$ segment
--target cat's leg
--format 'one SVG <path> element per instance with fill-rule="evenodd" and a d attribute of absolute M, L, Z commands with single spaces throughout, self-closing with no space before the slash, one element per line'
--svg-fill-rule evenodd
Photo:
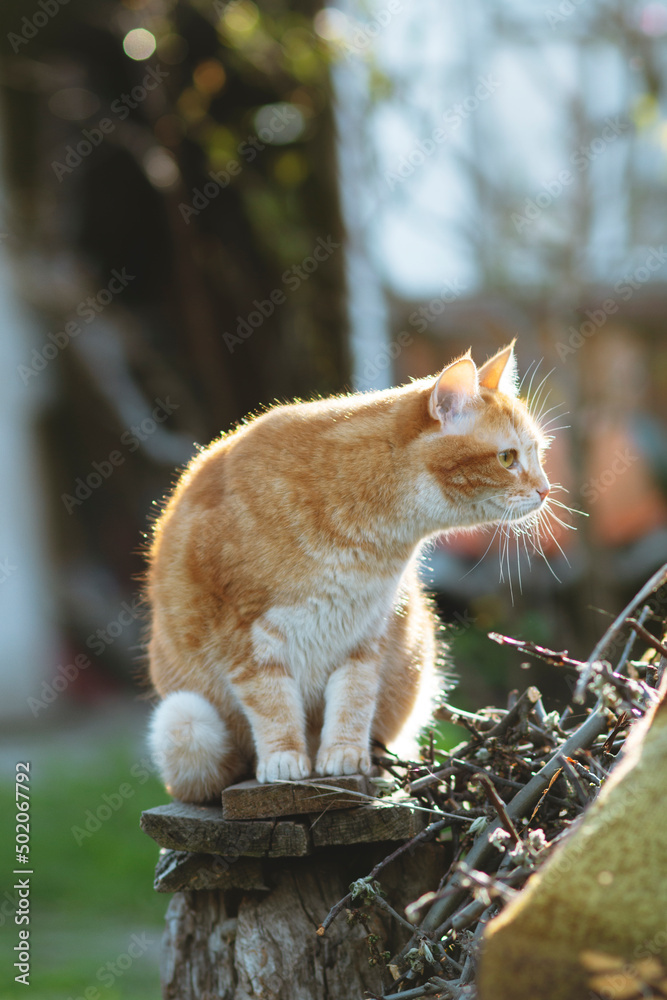
<path fill-rule="evenodd" d="M 382 666 L 380 687 L 372 730 L 372 737 L 393 750 L 403 759 L 418 759 L 419 731 L 431 721 L 434 704 L 442 684 L 442 678 L 436 667 L 438 653 L 436 639 L 439 623 L 429 599 L 415 586 L 409 593 L 406 601 L 396 608 L 388 621 L 386 643 Z"/>
<path fill-rule="evenodd" d="M 358 651 L 330 675 L 325 692 L 325 711 L 320 746 L 316 761 L 316 771 L 323 775 L 337 775 L 367 773 L 370 769 L 370 734 L 378 692 L 380 671 L 379 650 L 370 647 Z"/>
<path fill-rule="evenodd" d="M 249 671 L 247 677 L 235 676 L 232 682 L 232 689 L 250 724 L 257 755 L 256 778 L 261 783 L 281 780 L 299 780 L 311 774 L 311 763 L 307 753 L 305 733 L 305 714 L 302 699 L 296 682 L 279 663 L 265 662 Z"/>
<path fill-rule="evenodd" d="M 203 802 L 217 798 L 224 787 L 235 781 L 242 769 L 239 756 L 233 745 L 228 729 L 214 706 L 200 694 L 190 691 L 177 691 L 167 695 L 155 708 L 151 720 L 148 740 L 153 759 L 169 792 L 176 798 L 186 802 Z"/>

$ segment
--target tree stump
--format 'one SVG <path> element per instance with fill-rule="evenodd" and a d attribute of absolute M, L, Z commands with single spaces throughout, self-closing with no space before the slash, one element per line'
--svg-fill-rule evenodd
<path fill-rule="evenodd" d="M 174 802 L 142 813 L 141 828 L 161 846 L 154 885 L 157 891 L 174 894 L 167 911 L 161 962 L 163 1000 L 362 1000 L 366 991 L 381 993 L 392 981 L 386 967 L 386 953 L 396 954 L 410 934 L 389 915 L 368 910 L 362 921 L 349 922 L 344 911 L 321 936 L 317 931 L 330 909 L 347 894 L 352 882 L 367 875 L 375 864 L 422 830 L 428 820 L 406 800 L 393 797 L 368 803 L 368 795 L 377 795 L 379 778 L 350 777 L 263 785 L 248 781 L 224 790 L 221 807 L 186 805 Z M 447 848 L 436 842 L 403 852 L 382 871 L 381 879 L 388 903 L 401 914 L 405 905 L 436 884 L 448 865 Z"/>

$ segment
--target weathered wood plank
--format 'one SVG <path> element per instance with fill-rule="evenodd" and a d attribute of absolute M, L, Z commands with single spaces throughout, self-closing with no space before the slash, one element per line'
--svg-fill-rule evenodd
<path fill-rule="evenodd" d="M 309 854 L 313 848 L 306 822 L 257 820 L 249 821 L 223 821 L 221 808 L 190 805 L 175 802 L 144 811 L 141 817 L 141 828 L 162 847 L 193 853 L 205 853 L 222 855 L 235 858 L 240 857 L 284 856 L 297 857 Z"/>
<path fill-rule="evenodd" d="M 345 811 L 331 812 L 311 817 L 312 825 L 310 829 L 313 845 L 317 847 L 411 839 L 426 825 L 425 814 L 394 803 L 390 800 L 386 803 L 376 803 Z"/>
<path fill-rule="evenodd" d="M 155 891 L 166 893 L 180 891 L 241 888 L 247 890 L 270 890 L 265 882 L 261 859 L 255 858 L 228 858 L 218 855 L 186 852 L 162 849 L 157 865 L 154 883 Z"/>
<path fill-rule="evenodd" d="M 227 856 L 263 856 L 269 851 L 274 824 L 268 821 L 248 823 L 236 822 L 223 822 L 221 808 L 184 804 L 175 802 L 143 811 L 141 818 L 141 828 L 161 846 L 182 851 L 221 854 Z"/>
<path fill-rule="evenodd" d="M 224 855 L 228 860 L 243 857 L 304 857 L 317 847 L 390 841 L 412 838 L 426 824 L 423 815 L 391 800 L 349 809 L 312 813 L 302 819 L 257 820 L 223 820 L 221 808 L 172 803 L 147 810 L 141 816 L 141 828 L 163 848 L 195 854 Z"/>
<path fill-rule="evenodd" d="M 262 819 L 313 813 L 320 810 L 336 810 L 357 807 L 363 802 L 362 796 L 373 793 L 367 777 L 361 774 L 337 777 L 318 777 L 302 781 L 289 781 L 261 784 L 255 780 L 245 781 L 225 788 L 222 793 L 222 815 L 224 820 L 239 820 Z"/>
<path fill-rule="evenodd" d="M 312 840 L 309 833 L 307 822 L 289 821 L 277 821 L 274 827 L 268 852 L 268 857 L 300 857 L 312 853 Z M 257 821 L 248 821 L 253 824 Z"/>

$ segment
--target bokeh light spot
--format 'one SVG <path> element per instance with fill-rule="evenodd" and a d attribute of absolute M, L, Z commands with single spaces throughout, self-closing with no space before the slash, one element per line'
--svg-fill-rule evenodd
<path fill-rule="evenodd" d="M 137 61 L 148 59 L 155 51 L 157 43 L 154 35 L 149 31 L 143 28 L 137 28 L 129 31 L 123 40 L 123 48 L 127 56 Z"/>
<path fill-rule="evenodd" d="M 256 132 L 261 141 L 274 145 L 283 145 L 294 141 L 302 135 L 305 125 L 305 119 L 303 113 L 296 105 L 288 103 L 266 104 L 258 110 L 253 119 Z"/>
<path fill-rule="evenodd" d="M 144 169 L 151 183 L 156 187 L 163 190 L 169 189 L 175 186 L 179 179 L 180 173 L 174 157 L 165 149 L 161 147 L 153 147 L 143 158 Z"/>
<path fill-rule="evenodd" d="M 230 32 L 238 34 L 251 34 L 255 29 L 259 22 L 259 11 L 256 5 L 250 0 L 238 0 L 238 2 L 230 2 L 226 7 L 222 15 L 222 21 L 224 25 Z"/>
<path fill-rule="evenodd" d="M 226 73 L 221 63 L 215 59 L 208 59 L 199 64 L 195 69 L 193 73 L 193 81 L 197 89 L 203 93 L 208 94 L 214 94 L 220 91 L 224 87 L 226 80 Z"/>
<path fill-rule="evenodd" d="M 312 24 L 317 35 L 328 42 L 340 42 L 344 41 L 349 28 L 349 23 L 345 14 L 336 8 L 330 7 L 326 7 L 317 13 Z"/>

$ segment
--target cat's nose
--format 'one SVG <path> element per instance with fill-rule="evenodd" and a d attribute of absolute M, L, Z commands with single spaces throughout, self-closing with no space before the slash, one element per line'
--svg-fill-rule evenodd
<path fill-rule="evenodd" d="M 546 499 L 550 491 L 549 485 L 548 484 L 541 488 L 535 488 L 542 502 Z"/>

